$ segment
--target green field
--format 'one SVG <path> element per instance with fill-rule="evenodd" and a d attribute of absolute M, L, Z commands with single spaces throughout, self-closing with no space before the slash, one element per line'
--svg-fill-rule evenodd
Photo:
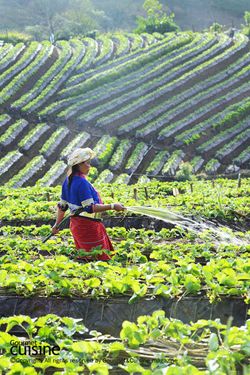
<path fill-rule="evenodd" d="M 103 198 L 107 203 L 118 199 L 127 206 L 142 206 L 163 207 L 199 222 L 203 219 L 211 226 L 210 230 L 191 231 L 160 221 L 151 220 L 151 224 L 143 228 L 145 218 L 127 213 L 117 217 L 112 214 L 104 216 L 104 221 L 113 223 L 107 230 L 116 251 L 110 262 L 82 263 L 67 227 L 45 243 L 41 242 L 50 232 L 60 191 L 60 187 L 34 187 L 14 189 L 2 187 L 0 191 L 1 220 L 0 235 L 1 268 L 0 272 L 1 326 L 0 337 L 3 354 L 0 359 L 0 369 L 7 374 L 87 373 L 98 374 L 248 374 L 250 369 L 249 356 L 250 333 L 247 313 L 250 300 L 249 253 L 249 179 L 235 180 L 217 179 L 213 181 L 179 182 L 160 182 L 156 180 L 147 183 L 132 185 L 96 184 Z M 93 250 L 93 258 L 101 251 L 97 249 Z M 32 348 L 31 342 L 36 342 L 35 353 Z M 152 223 L 158 223 L 158 229 L 153 228 Z M 214 233 L 214 224 L 220 233 Z M 25 340 L 27 353 L 23 354 Z M 11 350 L 17 354 L 14 359 Z"/>
<path fill-rule="evenodd" d="M 238 31 L 233 38 L 224 33 L 192 32 L 137 34 L 117 32 L 90 37 L 74 38 L 68 41 L 60 40 L 53 45 L 49 42 L 2 43 L 0 47 L 0 283 L 0 375 L 60 374 L 209 375 L 250 375 L 250 322 L 248 318 L 250 298 L 249 226 L 250 222 L 249 137 L 250 103 L 249 39 Z M 77 147 L 92 147 L 97 153 L 89 178 L 100 193 L 105 203 L 120 202 L 127 206 L 165 209 L 165 221 L 127 211 L 119 214 L 113 211 L 106 211 L 103 220 L 114 247 L 114 254 L 109 262 L 96 261 L 96 256 L 102 252 L 98 247 L 92 250 L 93 261 L 88 263 L 79 258 L 84 252 L 75 250 L 73 239 L 67 226 L 45 242 L 54 222 L 62 184 L 67 168 L 67 156 Z M 175 214 L 181 219 L 174 224 L 167 220 Z M 196 223 L 188 230 L 183 222 Z"/>

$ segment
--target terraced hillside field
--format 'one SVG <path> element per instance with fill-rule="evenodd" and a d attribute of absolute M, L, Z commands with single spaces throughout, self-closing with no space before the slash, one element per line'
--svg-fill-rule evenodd
<path fill-rule="evenodd" d="M 241 169 L 249 169 L 250 151 L 249 141 L 250 105 L 249 93 L 250 61 L 249 39 L 238 32 L 234 38 L 221 34 L 183 32 L 178 34 L 154 35 L 115 34 L 99 36 L 95 39 L 88 38 L 59 41 L 53 46 L 48 42 L 33 42 L 28 45 L 21 43 L 14 45 L 3 43 L 0 48 L 0 151 L 1 155 L 0 168 L 1 183 L 13 187 L 30 185 L 38 181 L 45 185 L 53 185 L 62 181 L 66 168 L 66 157 L 74 147 L 90 146 L 98 152 L 97 166 L 102 181 L 110 182 L 118 178 L 123 181 L 133 181 L 141 175 L 171 177 L 175 175 L 182 161 L 190 161 L 194 173 L 204 172 L 210 174 L 235 172 Z"/>

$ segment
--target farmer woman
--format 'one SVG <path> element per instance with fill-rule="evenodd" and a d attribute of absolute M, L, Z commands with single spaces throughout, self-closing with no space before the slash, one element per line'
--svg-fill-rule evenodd
<path fill-rule="evenodd" d="M 95 155 L 94 151 L 89 148 L 79 148 L 72 152 L 68 158 L 68 162 L 69 170 L 62 186 L 61 200 L 58 204 L 56 221 L 52 229 L 53 234 L 56 234 L 58 231 L 57 227 L 64 217 L 65 211 L 69 208 L 72 215 L 74 215 L 75 211 L 82 208 L 84 210 L 77 216 L 70 216 L 70 229 L 74 239 L 75 245 L 77 249 L 82 249 L 89 252 L 93 248 L 99 246 L 104 249 L 109 250 L 113 250 L 113 246 L 106 232 L 106 230 L 101 220 L 96 218 L 96 213 L 109 210 L 122 211 L 125 209 L 121 203 L 103 204 L 99 194 L 87 179 L 90 168 L 90 161 Z M 102 253 L 96 258 L 99 260 L 106 260 L 111 259 L 109 255 Z"/>

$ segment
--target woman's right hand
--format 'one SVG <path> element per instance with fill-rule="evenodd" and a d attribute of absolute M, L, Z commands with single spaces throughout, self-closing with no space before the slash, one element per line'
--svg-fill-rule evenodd
<path fill-rule="evenodd" d="M 126 210 L 126 209 L 123 205 L 119 203 L 115 203 L 114 206 L 114 210 L 117 211 L 122 211 Z"/>
<path fill-rule="evenodd" d="M 59 231 L 58 227 L 56 226 L 59 224 L 54 224 L 54 226 L 52 228 L 52 232 L 54 235 L 58 233 Z"/>

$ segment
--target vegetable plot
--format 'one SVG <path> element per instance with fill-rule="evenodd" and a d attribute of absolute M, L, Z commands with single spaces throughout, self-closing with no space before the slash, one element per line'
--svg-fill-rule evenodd
<path fill-rule="evenodd" d="M 0 362 L 0 367 L 9 374 L 18 369 L 23 374 L 38 374 L 47 370 L 68 372 L 67 374 L 87 373 L 110 374 L 119 372 L 124 374 L 139 373 L 144 375 L 173 374 L 206 374 L 236 373 L 239 369 L 243 373 L 247 373 L 249 369 L 249 359 L 248 355 L 249 337 L 248 321 L 246 325 L 240 328 L 226 326 L 219 321 L 203 320 L 187 325 L 178 320 L 166 318 L 163 311 L 156 311 L 150 316 L 140 316 L 136 323 L 125 321 L 120 333 L 120 337 L 112 340 L 99 332 L 88 330 L 81 320 L 67 317 L 61 317 L 51 314 L 32 319 L 28 316 L 19 316 L 0 319 L 0 325 L 7 327 L 0 332 L 3 351 Z M 14 349 L 20 350 L 26 340 L 29 350 L 24 355 L 17 353 L 16 357 L 12 356 L 10 341 L 17 344 Z M 13 328 L 23 332 L 22 337 L 12 333 Z M 39 349 L 41 353 L 49 353 L 46 357 L 37 354 Z M 36 347 L 32 346 L 29 342 L 36 342 Z"/>

